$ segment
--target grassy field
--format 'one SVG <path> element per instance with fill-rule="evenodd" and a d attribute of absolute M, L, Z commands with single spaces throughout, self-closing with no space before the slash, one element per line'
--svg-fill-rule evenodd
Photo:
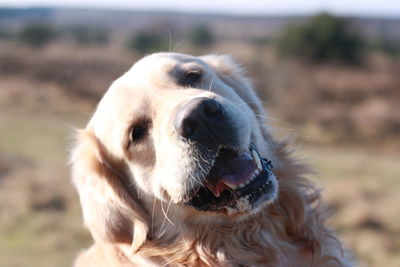
<path fill-rule="evenodd" d="M 360 262 L 368 266 L 400 266 L 400 228 L 398 224 L 398 218 L 400 218 L 400 211 L 396 205 L 400 200 L 399 192 L 400 184 L 400 167 L 398 163 L 400 159 L 399 154 L 378 154 L 373 150 L 362 148 L 354 148 L 350 146 L 338 148 L 332 147 L 304 147 L 303 156 L 309 159 L 320 175 L 315 181 L 324 188 L 323 195 L 332 212 L 331 224 L 333 228 L 337 230 L 340 236 L 355 253 Z"/>
<path fill-rule="evenodd" d="M 92 239 L 82 225 L 81 213 L 77 195 L 71 183 L 68 162 L 68 151 L 72 145 L 73 128 L 84 126 L 95 106 L 95 101 L 86 94 L 80 94 L 82 88 L 92 88 L 99 96 L 112 80 L 118 70 L 128 66 L 128 60 L 118 61 L 107 70 L 97 69 L 91 74 L 90 66 L 112 61 L 112 57 L 104 56 L 98 51 L 85 58 L 68 50 L 63 54 L 72 65 L 59 65 L 63 60 L 57 61 L 54 56 L 59 54 L 50 49 L 31 57 L 43 58 L 39 64 L 32 58 L 24 71 L 10 71 L 0 81 L 0 266 L 18 267 L 27 266 L 70 266 L 79 250 L 88 246 Z M 400 200 L 400 153 L 386 144 L 381 146 L 376 140 L 359 142 L 320 142 L 320 132 L 309 131 L 297 122 L 291 122 L 290 128 L 299 129 L 299 141 L 293 145 L 297 150 L 296 155 L 313 165 L 318 173 L 313 179 L 324 189 L 323 195 L 333 215 L 329 222 L 364 266 L 382 266 L 391 267 L 400 266 L 400 210 L 397 206 Z M 76 64 L 89 72 L 76 81 L 63 80 L 62 70 L 73 70 Z M 49 79 L 40 78 L 39 74 L 51 70 L 58 74 Z M 89 82 L 95 77 L 102 76 L 102 71 L 109 74 L 99 80 Z M 278 119 L 286 117 L 277 110 L 273 116 Z M 67 89 L 71 85 L 80 86 L 72 90 Z M 283 129 L 284 134 L 293 134 L 287 129 Z M 30 52 L 20 51 L 23 56 Z M 10 60 L 16 62 L 18 55 Z"/>

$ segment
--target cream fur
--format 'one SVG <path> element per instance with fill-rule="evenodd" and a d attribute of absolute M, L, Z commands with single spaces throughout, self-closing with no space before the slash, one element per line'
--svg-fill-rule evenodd
<path fill-rule="evenodd" d="M 277 142 L 271 136 L 263 107 L 241 69 L 229 56 L 211 55 L 198 58 L 182 54 L 160 53 L 142 59 L 112 85 L 103 98 L 87 127 L 78 133 L 77 144 L 72 153 L 73 181 L 79 192 L 85 224 L 91 232 L 95 242 L 91 248 L 81 253 L 74 266 L 353 266 L 349 256 L 333 233 L 325 224 L 326 214 L 321 207 L 319 190 L 306 178 L 311 173 L 308 167 L 292 157 L 288 151 L 287 142 Z M 230 115 L 236 119 L 236 126 L 241 137 L 238 147 L 245 149 L 252 138 L 262 156 L 272 160 L 279 183 L 279 196 L 275 202 L 249 214 L 228 215 L 197 211 L 181 204 L 188 189 L 199 181 L 186 179 L 200 171 L 193 160 L 195 156 L 189 146 L 179 142 L 171 126 L 171 119 L 181 104 L 200 96 L 215 98 L 222 102 Z M 127 149 L 127 136 L 132 123 L 143 117 L 151 119 L 152 127 L 148 138 L 140 145 Z M 186 68 L 200 68 L 204 75 L 200 88 L 181 88 L 174 80 L 174 73 Z"/>

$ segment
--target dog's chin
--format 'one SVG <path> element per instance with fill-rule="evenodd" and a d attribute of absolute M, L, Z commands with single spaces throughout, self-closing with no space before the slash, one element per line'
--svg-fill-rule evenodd
<path fill-rule="evenodd" d="M 271 161 L 260 156 L 255 146 L 251 144 L 247 152 L 238 152 L 233 148 L 221 147 L 216 154 L 212 163 L 210 171 L 206 174 L 202 184 L 191 190 L 184 204 L 200 211 L 218 213 L 229 215 L 247 214 L 256 212 L 262 207 L 272 202 L 277 198 L 278 190 L 278 182 L 272 170 L 272 165 Z"/>

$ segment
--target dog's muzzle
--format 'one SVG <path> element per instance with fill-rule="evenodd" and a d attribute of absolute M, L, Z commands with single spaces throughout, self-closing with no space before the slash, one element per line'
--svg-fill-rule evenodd
<path fill-rule="evenodd" d="M 200 174 L 197 172 L 197 179 L 203 182 L 188 193 L 184 203 L 198 210 L 228 212 L 226 213 L 244 212 L 254 209 L 264 203 L 272 202 L 277 196 L 278 183 L 272 171 L 272 162 L 260 156 L 252 142 L 246 151 L 239 150 L 238 145 L 244 137 L 240 136 L 240 127 L 232 114 L 228 114 L 227 109 L 217 99 L 202 97 L 193 99 L 181 106 L 175 117 L 175 128 L 180 137 L 194 147 L 201 148 L 208 153 L 199 154 L 198 161 L 208 161 L 201 168 Z"/>
<path fill-rule="evenodd" d="M 229 214 L 253 210 L 263 204 L 270 203 L 276 199 L 278 190 L 278 183 L 276 178 L 272 171 L 273 166 L 271 161 L 261 157 L 257 151 L 254 145 L 251 144 L 248 151 L 241 153 L 229 148 L 223 147 L 219 149 L 212 166 L 211 169 L 204 180 L 202 185 L 192 191 L 190 195 L 191 197 L 185 204 L 202 211 L 214 211 L 225 212 Z"/>

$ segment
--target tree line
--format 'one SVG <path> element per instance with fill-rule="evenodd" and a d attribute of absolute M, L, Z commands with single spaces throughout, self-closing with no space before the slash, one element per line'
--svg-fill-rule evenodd
<path fill-rule="evenodd" d="M 314 62 L 340 62 L 350 64 L 361 64 L 367 52 L 374 50 L 379 50 L 394 56 L 400 54 L 400 44 L 395 41 L 382 38 L 375 40 L 368 39 L 352 28 L 351 21 L 325 13 L 321 13 L 311 18 L 303 24 L 288 25 L 273 42 L 278 54 L 283 58 L 296 58 L 302 60 Z M 105 26 L 73 26 L 63 29 L 57 29 L 52 25 L 44 23 L 32 23 L 21 28 L 19 32 L 12 34 L 0 28 L 0 39 L 13 39 L 25 45 L 35 48 L 43 47 L 58 39 L 67 38 L 81 45 L 104 45 L 110 43 L 112 32 Z M 151 28 L 143 31 L 133 33 L 126 38 L 125 47 L 130 50 L 143 54 L 171 49 L 170 44 L 170 37 L 166 31 L 159 31 Z M 205 49 L 210 47 L 218 41 L 218 37 L 213 33 L 212 28 L 206 25 L 197 25 L 190 29 L 184 38 L 192 47 Z"/>

